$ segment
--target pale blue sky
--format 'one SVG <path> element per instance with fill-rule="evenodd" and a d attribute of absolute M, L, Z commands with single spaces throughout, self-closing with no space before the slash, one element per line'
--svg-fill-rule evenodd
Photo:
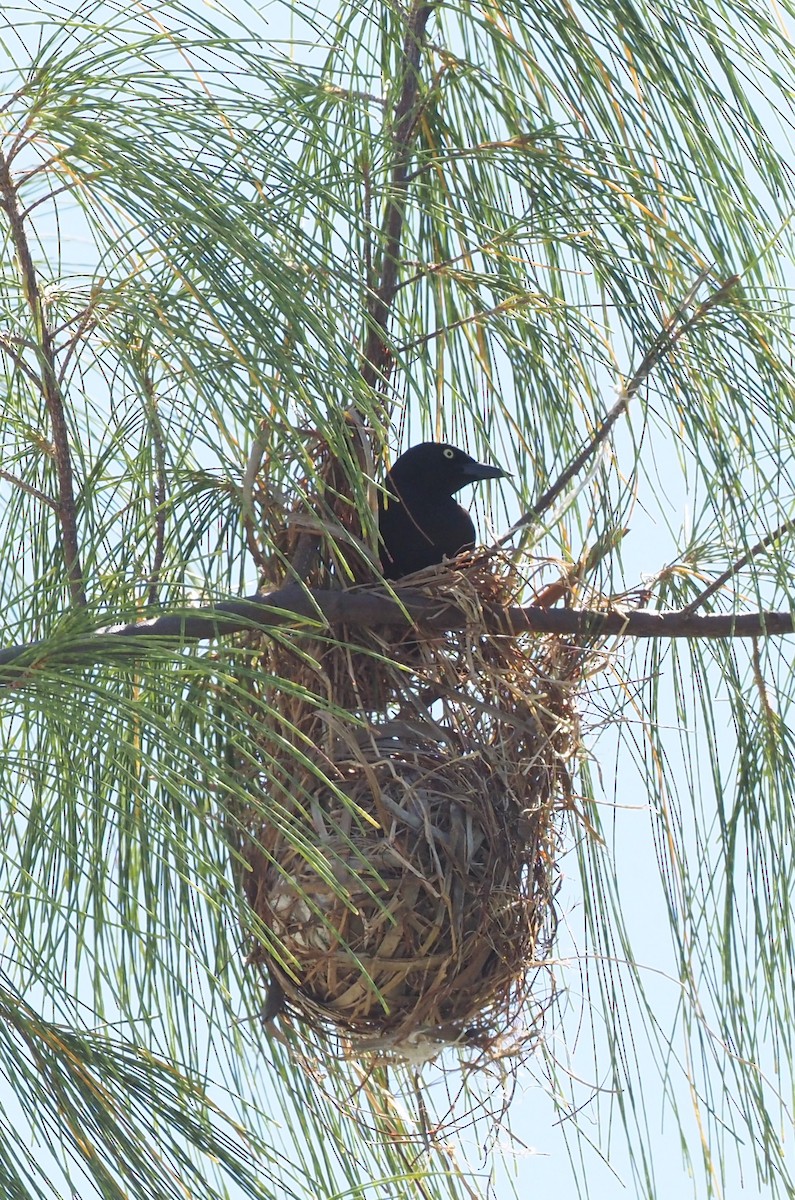
<path fill-rule="evenodd" d="M 650 1004 L 662 1031 L 673 1027 L 681 994 L 653 837 L 654 815 L 650 813 L 640 774 L 626 753 L 618 754 L 616 731 L 609 728 L 591 736 L 588 746 L 594 757 L 594 777 L 601 777 L 604 804 L 616 806 L 603 817 L 611 836 L 606 851 L 613 859 L 621 896 L 621 906 Z M 506 1200 L 513 1193 L 508 1172 L 516 1171 L 515 1185 L 520 1195 L 551 1195 L 557 1200 L 573 1200 L 578 1194 L 568 1155 L 580 1156 L 591 1200 L 609 1200 L 637 1195 L 620 1133 L 601 1139 L 599 1152 L 572 1137 L 567 1145 L 562 1124 L 541 1082 L 544 1072 L 540 1056 L 521 1070 L 509 1122 L 525 1149 L 518 1149 L 504 1136 L 505 1166 L 495 1156 L 497 1200 Z M 571 851 L 562 857 L 563 882 L 559 900 L 563 917 L 556 952 L 559 962 L 556 972 L 561 995 L 558 1019 L 550 1019 L 547 1031 L 549 1052 L 578 1079 L 578 1120 L 599 1141 L 599 1132 L 592 1123 L 596 1095 L 604 1083 L 590 1052 L 590 1023 L 598 1030 L 611 1016 L 599 1012 L 582 990 L 582 956 L 590 952 L 583 934 L 581 886 L 576 862 Z M 659 1196 L 704 1196 L 701 1164 L 696 1162 L 694 1182 L 682 1160 L 679 1132 L 662 1102 L 661 1064 L 643 1035 L 645 1017 L 636 1012 L 637 1053 L 643 1076 L 643 1092 Z M 674 541 L 663 520 L 664 511 L 637 507 L 622 551 L 627 586 L 652 574 L 674 555 Z M 675 447 L 658 432 L 655 448 L 658 475 L 666 480 L 665 504 L 672 528 L 687 522 L 687 495 L 674 482 L 679 476 Z M 728 1159 L 726 1196 L 762 1200 L 768 1194 L 755 1187 L 751 1156 L 741 1148 Z M 668 1084 L 677 1097 L 693 1153 L 697 1154 L 698 1130 L 690 1111 L 684 1073 L 672 1064 Z M 278 41 L 303 33 L 284 19 L 282 8 L 267 7 L 267 35 Z M 267 1065 L 263 1061 L 257 1099 L 263 1108 L 278 1107 L 278 1091 L 269 1089 Z M 663 708 L 671 727 L 671 760 L 676 774 L 679 743 L 676 709 L 671 701 Z M 727 766 L 733 752 L 729 708 L 721 701 L 716 724 L 723 726 Z M 623 427 L 616 432 L 615 450 L 619 463 L 631 464 L 632 444 Z M 73 248 L 75 261 L 81 261 L 82 240 L 78 227 L 60 230 L 63 244 Z M 464 1150 L 474 1168 L 484 1167 L 478 1144 L 467 1146 L 463 1137 Z M 586 723 L 597 722 L 598 696 L 583 706 Z M 612 405 L 611 381 L 605 380 L 605 411 Z M 677 1040 L 674 1053 L 683 1058 L 687 1048 Z M 633 411 L 629 420 L 639 422 L 640 414 Z"/>

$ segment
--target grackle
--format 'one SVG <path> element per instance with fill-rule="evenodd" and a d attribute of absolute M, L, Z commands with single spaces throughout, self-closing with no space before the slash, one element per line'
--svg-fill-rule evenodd
<path fill-rule="evenodd" d="M 507 473 L 500 468 L 478 462 L 458 448 L 443 443 L 425 442 L 412 447 L 396 460 L 385 480 L 386 494 L 379 495 L 379 529 L 382 543 L 381 559 L 384 576 L 389 579 L 396 579 L 456 555 L 475 544 L 475 528 L 469 513 L 453 499 L 453 495 L 467 485 L 481 480 L 503 478 Z"/>

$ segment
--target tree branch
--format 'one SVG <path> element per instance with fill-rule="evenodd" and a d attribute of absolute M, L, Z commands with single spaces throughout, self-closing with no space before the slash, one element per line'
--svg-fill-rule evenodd
<path fill-rule="evenodd" d="M 72 604 L 79 606 L 87 604 L 79 549 L 71 452 L 62 394 L 58 382 L 54 347 L 24 226 L 24 216 L 19 207 L 17 187 L 12 178 L 8 158 L 0 152 L 0 204 L 6 213 L 24 292 L 33 320 L 37 342 L 36 349 L 40 361 L 42 393 L 50 421 L 58 483 L 58 514 L 61 527 L 64 555 Z"/>
<path fill-rule="evenodd" d="M 535 301 L 536 297 L 533 293 L 520 297 L 514 297 L 500 302 L 490 308 L 475 312 L 451 322 L 444 326 L 400 346 L 400 353 L 405 354 L 426 346 L 432 341 L 468 325 L 485 323 L 490 317 L 498 314 L 514 312 L 525 305 Z"/>
<path fill-rule="evenodd" d="M 143 657 L 157 648 L 178 647 L 201 640 L 214 639 L 256 628 L 266 631 L 286 626 L 314 625 L 323 630 L 387 627 L 406 629 L 416 626 L 428 634 L 464 628 L 470 618 L 455 605 L 411 587 L 386 591 L 379 587 L 345 590 L 310 589 L 291 583 L 271 593 L 224 601 L 214 605 L 163 615 L 149 620 L 96 630 L 60 643 L 57 638 L 0 649 L 0 667 L 14 665 L 23 657 L 29 660 L 6 676 L 6 683 L 19 684 L 19 676 L 34 671 L 45 657 L 75 665 L 84 665 L 114 657 Z M 762 612 L 702 615 L 683 611 L 553 609 L 535 606 L 488 609 L 483 613 L 489 634 L 511 636 L 526 633 L 548 634 L 586 640 L 613 637 L 642 639 L 657 638 L 711 638 L 778 636 L 795 632 L 795 615 L 791 612 Z"/>
<path fill-rule="evenodd" d="M 436 1 L 413 0 L 408 17 L 403 49 L 403 77 L 401 93 L 395 111 L 393 126 L 393 155 L 389 194 L 382 230 L 383 242 L 380 282 L 368 305 L 369 331 L 363 357 L 362 376 L 372 390 L 388 376 L 390 355 L 386 334 L 391 308 L 398 286 L 401 241 L 408 194 L 408 172 L 418 108 L 419 68 L 427 23 Z"/>
<path fill-rule="evenodd" d="M 152 375 L 148 364 L 144 361 L 142 365 L 142 386 L 144 402 L 152 443 L 154 463 L 154 481 L 152 504 L 155 526 L 155 542 L 154 553 L 148 577 L 149 584 L 148 603 L 152 607 L 156 606 L 161 580 L 161 573 L 165 555 L 167 491 L 166 450 L 160 418 L 158 400 Z"/>
<path fill-rule="evenodd" d="M 385 212 L 381 230 L 380 280 L 373 285 L 368 249 L 367 283 L 370 288 L 367 310 L 367 332 L 362 357 L 361 376 L 371 391 L 383 390 L 389 377 L 391 358 L 387 330 L 396 293 L 401 262 L 400 255 L 408 193 L 409 164 L 421 105 L 419 97 L 420 74 L 419 70 L 427 23 L 438 0 L 413 0 L 407 15 L 402 55 L 402 80 L 391 123 L 392 155 Z M 317 556 L 319 545 L 317 534 L 306 533 L 301 535 L 291 559 L 290 570 L 293 580 L 304 581 L 309 577 Z M 365 457 L 370 455 L 364 434 L 365 416 L 354 408 L 347 414 L 357 428 Z M 369 175 L 365 175 L 365 208 L 370 206 Z"/>
<path fill-rule="evenodd" d="M 57 502 L 33 486 L 4 469 L 0 469 L 0 478 L 10 483 L 15 487 L 34 497 L 42 503 L 57 511 L 58 507 Z"/>
<path fill-rule="evenodd" d="M 694 328 L 708 311 L 724 300 L 729 292 L 739 281 L 739 276 L 730 277 L 696 309 L 692 316 L 674 328 L 692 302 L 696 292 L 711 272 L 705 270 L 697 279 L 687 294 L 674 311 L 665 321 L 660 331 L 628 383 L 622 390 L 618 400 L 608 413 L 594 435 L 554 483 L 524 515 L 495 544 L 502 547 L 519 530 L 536 520 L 552 506 L 566 487 L 593 457 L 607 438 L 616 422 L 627 408 L 630 401 L 648 377 L 660 359 L 670 352 L 684 335 Z"/>
<path fill-rule="evenodd" d="M 694 612 L 743 569 L 752 560 L 778 541 L 788 532 L 792 532 L 795 527 L 795 522 L 790 520 L 783 523 L 775 530 L 760 540 L 745 554 L 717 577 L 692 601 L 685 606 L 682 612 L 687 613 Z"/>

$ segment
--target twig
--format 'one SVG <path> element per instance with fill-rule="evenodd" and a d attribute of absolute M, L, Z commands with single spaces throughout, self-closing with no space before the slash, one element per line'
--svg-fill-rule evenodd
<path fill-rule="evenodd" d="M 441 328 L 413 340 L 400 346 L 400 354 L 405 354 L 427 345 L 432 341 L 463 327 L 473 324 L 481 324 L 497 314 L 508 312 L 513 312 L 538 298 L 535 294 L 514 297 L 500 302 L 490 308 L 474 313 L 451 322 Z"/>
<path fill-rule="evenodd" d="M 739 276 L 731 276 L 695 310 L 692 316 L 674 329 L 691 304 L 698 289 L 711 272 L 707 270 L 701 273 L 687 294 L 675 310 L 665 321 L 660 331 L 630 380 L 594 435 L 554 483 L 539 499 L 494 545 L 502 546 L 520 529 L 538 519 L 552 506 L 564 490 L 605 442 L 617 420 L 624 412 L 632 399 L 661 358 L 670 352 L 684 335 L 694 328 L 709 310 L 722 302 L 739 281 Z"/>
<path fill-rule="evenodd" d="M 752 668 L 754 680 L 766 718 L 771 724 L 775 723 L 775 714 L 770 699 L 762 667 L 759 640 L 754 637 L 752 649 Z"/>
<path fill-rule="evenodd" d="M 518 135 L 508 139 L 486 142 L 472 146 L 437 154 L 431 159 L 413 170 L 407 177 L 407 182 L 411 182 L 428 171 L 435 168 L 440 164 L 453 162 L 471 158 L 477 158 L 485 152 L 492 152 L 496 150 L 523 149 L 538 142 L 538 133 Z"/>
<path fill-rule="evenodd" d="M 37 672 L 48 658 L 66 665 L 82 666 L 119 657 L 139 657 L 202 640 L 219 638 L 254 628 L 265 630 L 310 624 L 322 629 L 390 627 L 406 629 L 415 626 L 428 633 L 465 628 L 470 617 L 455 605 L 411 588 L 344 590 L 321 590 L 289 584 L 275 591 L 164 615 L 145 621 L 94 631 L 61 641 L 56 638 L 0 649 L 0 667 L 12 666 L 25 656 L 29 660 L 6 674 L 5 683 L 16 686 Z M 723 639 L 777 636 L 795 633 L 795 617 L 792 612 L 754 612 L 742 614 L 697 614 L 681 611 L 552 609 L 536 605 L 526 607 L 490 608 L 484 612 L 484 625 L 490 633 L 514 636 L 523 633 L 543 633 L 584 640 L 614 637 L 642 639 L 659 638 Z"/>
<path fill-rule="evenodd" d="M 28 137 L 28 133 L 32 126 L 34 121 L 33 112 L 28 112 L 21 124 L 10 146 L 5 155 L 5 164 L 9 168 L 18 153 L 29 145 L 34 139 Z"/>
<path fill-rule="evenodd" d="M 437 262 L 422 263 L 417 260 L 406 260 L 404 265 L 408 265 L 419 268 L 414 274 L 403 279 L 399 282 L 397 290 L 401 290 L 431 276 L 448 270 L 458 262 L 471 259 L 478 254 L 487 256 L 499 250 L 502 243 L 509 241 L 516 228 L 515 222 L 489 239 L 469 245 L 461 252 Z"/>
<path fill-rule="evenodd" d="M 392 121 L 392 156 L 385 214 L 381 230 L 380 280 L 375 287 L 369 242 L 366 246 L 366 264 L 369 299 L 367 306 L 367 334 L 362 357 L 361 377 L 370 390 L 383 392 L 389 376 L 392 355 L 387 338 L 387 329 L 398 285 L 400 254 L 408 192 L 408 167 L 411 157 L 413 139 L 421 106 L 418 100 L 420 78 L 419 69 L 427 22 L 438 0 L 413 0 L 407 16 L 402 57 L 403 70 L 402 85 Z M 295 582 L 304 582 L 310 574 L 319 550 L 317 534 L 305 533 L 300 536 L 290 564 L 290 573 Z M 371 198 L 368 164 L 365 174 L 365 211 L 369 209 Z M 364 415 L 353 408 L 347 416 L 362 429 Z M 372 458 L 362 436 L 365 456 Z"/>
<path fill-rule="evenodd" d="M 11 176 L 8 159 L 0 152 L 0 204 L 7 214 L 25 296 L 32 316 L 37 341 L 36 350 L 41 366 L 41 388 L 50 421 L 58 483 L 58 510 L 71 600 L 74 605 L 85 606 L 86 599 L 77 532 L 76 507 L 70 446 L 63 400 L 57 377 L 53 339 L 48 326 L 41 295 L 19 205 L 16 187 Z"/>
<path fill-rule="evenodd" d="M 82 312 L 78 314 L 68 324 L 78 321 L 78 327 L 72 336 L 57 349 L 56 354 L 60 354 L 66 350 L 58 375 L 58 383 L 59 387 L 63 385 L 70 360 L 78 345 L 89 329 L 94 327 L 96 320 L 93 297 L 99 289 L 92 289 L 92 299 Z M 53 337 L 62 330 L 53 333 Z"/>
<path fill-rule="evenodd" d="M 54 164 L 62 160 L 62 154 L 57 151 L 28 170 L 17 175 L 16 186 L 18 190 L 23 187 L 33 178 L 41 172 L 45 172 Z M 30 145 L 36 146 L 35 138 Z"/>
<path fill-rule="evenodd" d="M 20 97 L 23 96 L 30 86 L 28 81 L 27 81 L 9 95 L 0 107 L 0 114 L 7 112 Z M 28 122 L 31 120 L 29 116 Z"/>
<path fill-rule="evenodd" d="M 143 389 L 147 414 L 155 457 L 155 482 L 153 500 L 153 508 L 155 516 L 155 546 L 151 569 L 149 575 L 149 586 L 147 602 L 150 607 L 157 604 L 161 572 L 164 559 L 165 547 L 167 476 L 165 462 L 165 445 L 163 437 L 153 379 L 145 362 L 143 368 Z"/>
<path fill-rule="evenodd" d="M 10 473 L 0 468 L 0 477 L 26 493 L 32 496 L 51 508 L 57 511 L 58 507 L 57 502 L 38 489 Z"/>
<path fill-rule="evenodd" d="M 403 48 L 403 85 L 395 111 L 393 126 L 393 153 L 389 193 L 382 231 L 383 244 L 380 283 L 368 305 L 369 330 L 364 351 L 362 374 L 367 385 L 373 389 L 389 375 L 390 351 L 387 342 L 386 331 L 398 283 L 402 234 L 408 194 L 407 181 L 418 107 L 419 67 L 427 23 L 437 0 L 414 0 L 408 15 Z"/>
<path fill-rule="evenodd" d="M 14 363 L 17 367 L 37 389 L 43 390 L 43 383 L 41 378 L 28 364 L 17 348 L 30 349 L 35 353 L 38 349 L 31 340 L 21 338 L 4 333 L 0 333 L 0 346 Z"/>
<path fill-rule="evenodd" d="M 373 227 L 372 212 L 372 187 L 371 166 L 368 158 L 362 164 L 362 174 L 363 188 L 362 197 L 363 219 L 362 223 L 364 242 L 363 254 L 364 262 L 364 278 L 369 292 L 374 289 L 375 285 L 373 259 L 373 243 L 371 233 Z"/>
<path fill-rule="evenodd" d="M 748 563 L 781 538 L 786 533 L 795 530 L 795 521 L 789 520 L 755 544 L 751 549 L 714 580 L 688 604 L 681 611 L 687 614 L 694 612 L 700 607 L 730 580 L 740 572 Z"/>
<path fill-rule="evenodd" d="M 41 205 L 52 200 L 57 196 L 73 189 L 79 187 L 100 177 L 100 172 L 86 174 L 85 176 L 79 179 L 75 179 L 63 184 L 41 196 L 31 203 L 21 214 L 23 220 L 27 219 L 34 210 Z M 34 174 L 34 171 L 28 174 Z M 40 170 L 44 168 L 37 168 Z"/>

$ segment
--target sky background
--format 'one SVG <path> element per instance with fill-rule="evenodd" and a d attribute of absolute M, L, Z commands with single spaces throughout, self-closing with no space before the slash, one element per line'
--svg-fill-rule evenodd
<path fill-rule="evenodd" d="M 572 1200 L 579 1195 L 568 1157 L 580 1154 L 591 1200 L 608 1200 L 637 1195 L 620 1132 L 606 1142 L 596 1126 L 595 1098 L 606 1082 L 591 1052 L 590 1024 L 598 1030 L 610 1018 L 587 991 L 581 963 L 593 950 L 585 942 L 580 872 L 572 850 L 561 856 L 562 882 L 559 901 L 562 916 L 556 949 L 559 1002 L 548 1024 L 545 1049 L 520 1070 L 510 1108 L 510 1129 L 498 1138 L 503 1157 L 483 1158 L 483 1130 L 475 1129 L 470 1143 L 465 1135 L 461 1140 L 473 1169 L 498 1172 L 494 1193 L 501 1200 L 511 1195 L 514 1185 L 521 1196 L 550 1195 L 559 1200 Z M 613 726 L 605 724 L 604 697 L 598 676 L 582 707 L 594 777 L 601 781 L 609 854 L 613 860 L 621 898 L 621 907 L 650 1005 L 662 1034 L 676 1026 L 681 994 L 660 869 L 654 819 L 641 776 Z M 662 1100 L 663 1082 L 676 1095 L 692 1148 L 698 1145 L 698 1130 L 689 1105 L 686 1079 L 676 1060 L 687 1053 L 677 1033 L 672 1060 L 665 1062 L 643 1033 L 647 1021 L 630 997 L 627 1010 L 636 1015 L 634 1052 L 640 1065 L 649 1132 L 655 1148 L 654 1168 L 660 1196 L 704 1195 L 701 1164 L 695 1164 L 695 1183 L 682 1157 L 680 1132 Z M 653 504 L 643 495 L 635 505 L 622 551 L 624 585 L 641 584 L 675 556 L 675 532 L 690 519 L 688 497 L 680 481 L 679 448 L 674 434 L 659 426 L 653 431 L 655 467 L 661 490 Z M 581 1128 L 602 1146 L 600 1151 L 568 1132 L 547 1095 L 545 1054 L 581 1082 L 576 1091 L 583 1099 L 576 1116 Z M 726 1195 L 760 1200 L 770 1194 L 756 1185 L 750 1156 L 740 1147 L 726 1159 Z M 672 673 L 661 682 L 669 697 L 662 710 L 664 722 L 670 725 L 670 768 L 673 776 L 693 768 L 682 752 Z M 616 432 L 613 449 L 619 463 L 634 460 L 633 442 L 644 421 L 635 409 Z M 72 227 L 62 226 L 58 235 L 67 259 L 83 270 L 87 245 L 78 219 Z M 278 1117 L 279 1091 L 271 1086 L 265 1046 L 256 1072 L 260 1104 Z M 305 36 L 306 31 L 287 21 L 279 7 L 266 8 L 267 34 L 273 41 Z M 715 706 L 716 726 L 727 767 L 734 754 L 731 713 L 724 697 Z M 605 379 L 604 411 L 615 401 L 615 381 Z M 707 780 L 703 812 L 694 814 L 693 820 L 709 819 L 711 782 Z M 520 514 L 507 489 L 507 522 Z M 6 1088 L 7 1112 L 14 1112 L 13 1093 Z M 616 646 L 613 652 L 620 661 L 630 650 Z M 631 671 L 642 676 L 641 655 Z M 256 584 L 256 570 L 251 565 L 251 591 Z M 710 1012 L 704 1011 L 705 1028 L 710 1024 Z M 312 57 L 305 43 L 301 57 Z M 791 1140 L 792 1130 L 781 1130 Z"/>

